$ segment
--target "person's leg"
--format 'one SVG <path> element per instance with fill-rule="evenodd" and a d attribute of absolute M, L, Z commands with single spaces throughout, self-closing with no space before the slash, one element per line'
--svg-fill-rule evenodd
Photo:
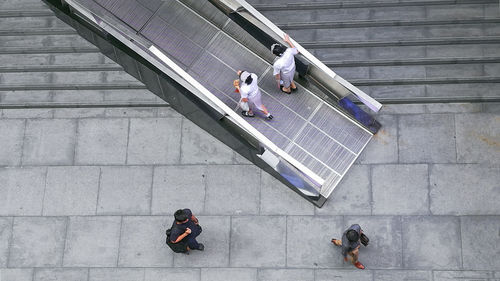
<path fill-rule="evenodd" d="M 189 239 L 188 237 L 187 243 L 189 248 L 192 249 L 200 249 L 200 246 L 201 244 L 197 242 L 197 241 L 195 237 L 190 237 Z"/>
<path fill-rule="evenodd" d="M 273 117 L 268 111 L 266 107 L 262 104 L 261 99 L 261 95 L 259 94 L 255 96 L 250 99 L 249 99 L 257 109 L 258 109 L 263 113 L 264 113 L 267 118 L 269 119 L 273 119 Z"/>
<path fill-rule="evenodd" d="M 291 72 L 290 82 L 291 86 L 291 90 L 296 90 L 297 88 L 297 87 L 294 82 L 293 79 L 294 79 L 295 71 L 295 66 Z"/>
<path fill-rule="evenodd" d="M 289 78 L 289 75 L 286 73 L 281 72 L 280 75 L 282 82 L 283 80 L 283 85 L 282 91 L 286 92 L 287 93 L 291 93 L 291 87 L 290 89 L 291 81 Z"/>

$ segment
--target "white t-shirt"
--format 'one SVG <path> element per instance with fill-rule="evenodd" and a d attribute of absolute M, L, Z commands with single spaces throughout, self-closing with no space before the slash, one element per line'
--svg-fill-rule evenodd
<path fill-rule="evenodd" d="M 257 81 L 258 83 L 258 78 L 256 74 L 252 73 L 251 76 L 253 79 L 253 80 L 250 85 L 248 85 L 243 81 L 241 82 L 240 91 L 241 98 L 247 98 L 251 99 L 259 94 L 259 89 Z"/>
<path fill-rule="evenodd" d="M 299 53 L 298 52 L 297 48 L 287 48 L 280 58 L 275 61 L 273 65 L 273 75 L 276 75 L 280 73 L 280 72 L 287 73 L 293 70 L 295 66 L 294 56 Z"/>

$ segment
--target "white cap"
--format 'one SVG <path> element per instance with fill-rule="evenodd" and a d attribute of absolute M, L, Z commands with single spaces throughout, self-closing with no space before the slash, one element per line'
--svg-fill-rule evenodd
<path fill-rule="evenodd" d="M 241 75 L 240 76 L 240 80 L 242 81 L 244 81 L 252 74 L 247 71 L 242 71 Z"/>

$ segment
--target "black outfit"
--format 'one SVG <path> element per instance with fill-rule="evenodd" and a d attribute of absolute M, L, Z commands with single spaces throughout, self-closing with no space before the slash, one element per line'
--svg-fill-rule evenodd
<path fill-rule="evenodd" d="M 171 230 L 170 239 L 173 242 L 181 235 L 185 232 L 186 228 L 191 228 L 191 233 L 180 241 L 186 241 L 190 249 L 200 249 L 200 244 L 196 241 L 196 237 L 201 234 L 202 230 L 201 226 L 195 224 L 192 220 L 192 213 L 190 209 L 184 209 L 184 211 L 188 217 L 188 221 L 181 224 L 177 224 L 176 221 L 173 222 Z"/>

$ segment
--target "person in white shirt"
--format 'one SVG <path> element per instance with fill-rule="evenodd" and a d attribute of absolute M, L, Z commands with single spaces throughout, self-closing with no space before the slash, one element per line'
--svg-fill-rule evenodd
<path fill-rule="evenodd" d="M 293 44 L 290 39 L 288 34 L 285 34 L 284 41 L 289 44 L 290 48 L 288 48 L 280 44 L 272 44 L 271 49 L 272 53 L 279 57 L 273 64 L 273 73 L 280 89 L 285 93 L 289 94 L 293 91 L 298 90 L 293 80 L 295 73 L 296 68 L 295 63 L 294 57 L 298 52 L 297 48 Z"/>
<path fill-rule="evenodd" d="M 242 115 L 246 117 L 254 117 L 252 110 L 249 105 L 250 103 L 262 112 L 268 119 L 272 119 L 273 117 L 268 111 L 266 107 L 262 104 L 261 97 L 261 93 L 257 83 L 258 77 L 256 74 L 245 71 L 238 70 L 237 73 L 240 79 L 233 82 L 233 84 L 239 92 L 241 97 L 240 102 L 240 106 L 242 109 Z"/>

